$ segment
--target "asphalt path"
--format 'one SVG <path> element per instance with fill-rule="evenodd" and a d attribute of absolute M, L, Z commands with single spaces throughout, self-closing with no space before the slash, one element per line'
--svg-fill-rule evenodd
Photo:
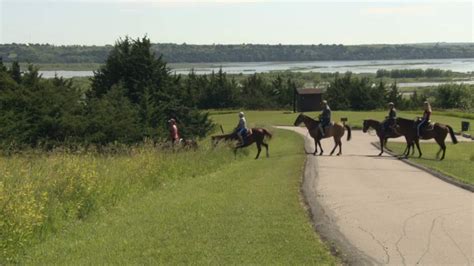
<path fill-rule="evenodd" d="M 305 174 L 302 188 L 305 198 L 311 209 L 316 229 L 327 241 L 335 246 L 349 264 L 444 265 L 474 265 L 474 200 L 473 193 L 445 182 L 426 172 L 409 165 L 389 155 L 376 156 L 379 151 L 370 142 L 378 141 L 376 137 L 354 130 L 352 140 L 348 142 L 344 136 L 342 156 L 328 156 L 333 146 L 332 138 L 321 141 L 326 155 L 320 156 L 308 155 L 306 159 Z M 296 127 L 279 127 L 297 132 L 305 138 L 305 151 L 310 152 L 314 151 L 314 142 L 307 132 L 306 128 Z"/>

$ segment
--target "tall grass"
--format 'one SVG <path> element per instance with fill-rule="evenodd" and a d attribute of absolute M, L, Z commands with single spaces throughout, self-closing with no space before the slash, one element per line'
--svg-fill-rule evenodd
<path fill-rule="evenodd" d="M 86 218 L 90 214 L 101 209 L 107 209 L 126 197 L 130 197 L 168 185 L 181 178 L 191 178 L 212 172 L 234 159 L 230 150 L 211 151 L 208 146 L 195 151 L 182 152 L 157 148 L 150 144 L 144 144 L 140 146 L 128 149 L 126 153 L 112 154 L 101 154 L 93 153 L 75 154 L 59 151 L 48 153 L 33 152 L 7 157 L 0 157 L 0 264 L 13 263 L 19 258 L 26 247 L 60 230 L 69 223 Z"/>

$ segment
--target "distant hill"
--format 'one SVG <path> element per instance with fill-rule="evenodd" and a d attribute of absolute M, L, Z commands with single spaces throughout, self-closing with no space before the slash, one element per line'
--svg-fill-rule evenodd
<path fill-rule="evenodd" d="M 378 45 L 274 45 L 249 44 L 229 45 L 196 45 L 163 43 L 153 45 L 153 49 L 168 62 L 173 63 L 187 62 L 191 63 L 204 62 L 252 62 L 275 61 L 312 61 L 335 60 L 363 60 L 418 59 L 465 58 L 474 58 L 474 43 L 433 43 L 390 45 L 386 44 Z M 77 45 L 67 46 L 57 46 L 46 44 L 0 44 L 0 55 L 5 63 L 15 60 L 20 62 L 39 63 L 103 63 L 112 47 L 111 45 L 103 46 L 81 46 Z"/>

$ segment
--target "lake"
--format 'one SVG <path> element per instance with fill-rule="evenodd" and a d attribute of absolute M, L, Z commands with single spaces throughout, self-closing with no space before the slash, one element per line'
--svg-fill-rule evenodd
<path fill-rule="evenodd" d="M 266 73 L 276 71 L 309 72 L 320 72 L 324 73 L 339 72 L 341 73 L 349 71 L 356 73 L 374 73 L 379 69 L 425 69 L 432 68 L 446 70 L 450 70 L 456 72 L 474 72 L 474 58 L 467 58 L 465 59 L 434 59 L 412 60 L 371 60 L 349 61 L 321 61 L 299 62 L 246 62 L 224 63 L 185 63 L 169 64 L 173 73 L 180 74 L 188 74 L 192 68 L 196 74 L 209 74 L 213 71 L 217 72 L 221 67 L 224 72 L 231 74 L 241 74 Z M 92 71 L 70 71 L 58 70 L 56 71 L 39 71 L 46 78 L 50 78 L 56 75 L 67 78 L 74 77 L 85 77 L 94 75 Z"/>

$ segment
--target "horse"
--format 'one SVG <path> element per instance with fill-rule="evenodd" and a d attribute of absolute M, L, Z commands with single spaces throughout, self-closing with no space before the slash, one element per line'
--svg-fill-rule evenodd
<path fill-rule="evenodd" d="M 304 123 L 310 135 L 315 141 L 315 150 L 313 155 L 316 155 L 317 151 L 318 144 L 321 150 L 320 155 L 324 152 L 321 145 L 320 140 L 326 138 L 333 137 L 335 145 L 330 154 L 331 156 L 334 152 L 339 145 L 339 151 L 336 156 L 342 155 L 342 143 L 341 139 L 345 132 L 346 128 L 348 131 L 347 141 L 351 140 L 351 128 L 345 124 L 335 123 L 325 129 L 325 134 L 323 138 L 320 137 L 320 132 L 319 125 L 320 121 L 315 120 L 303 114 L 299 114 L 299 115 L 295 121 L 293 126 L 298 126 L 302 123 Z"/>
<path fill-rule="evenodd" d="M 381 150 L 378 156 L 381 156 L 383 153 L 384 146 L 386 147 L 388 138 L 397 138 L 403 135 L 400 134 L 392 130 L 384 134 L 383 131 L 382 123 L 376 120 L 370 119 L 365 119 L 367 120 L 363 120 L 363 132 L 365 133 L 367 132 L 369 128 L 373 128 L 375 130 L 380 142 L 380 148 Z M 410 149 L 411 146 L 412 148 L 414 144 L 413 142 L 409 143 L 407 138 L 407 145 L 403 154 L 404 156 Z M 413 156 L 414 151 L 414 147 L 412 153 Z"/>
<path fill-rule="evenodd" d="M 435 123 L 433 129 L 434 130 L 422 130 L 421 139 L 427 140 L 428 139 L 434 138 L 437 143 L 440 147 L 440 150 L 436 153 L 436 158 L 440 158 L 438 157 L 442 150 L 443 153 L 440 160 L 444 160 L 446 150 L 445 139 L 448 133 L 450 134 L 453 144 L 457 144 L 457 139 L 451 126 L 439 123 Z M 394 129 L 398 132 L 403 135 L 408 139 L 413 140 L 417 147 L 419 151 L 419 159 L 422 155 L 419 146 L 419 137 L 417 136 L 416 121 L 402 118 L 397 118 L 396 123 Z"/>
<path fill-rule="evenodd" d="M 182 147 L 186 149 L 190 149 L 197 150 L 198 148 L 198 144 L 195 140 L 191 139 L 180 139 L 179 143 Z"/>
<path fill-rule="evenodd" d="M 264 142 L 265 137 L 272 138 L 272 134 L 267 130 L 263 128 L 253 128 L 249 130 L 251 133 L 244 137 L 244 143 L 236 146 L 234 149 L 234 154 L 236 154 L 237 150 L 242 148 L 247 147 L 256 142 L 256 144 L 258 151 L 255 159 L 258 159 L 261 152 L 261 146 L 264 146 L 266 149 L 266 156 L 269 157 L 268 144 Z M 240 139 L 235 131 L 233 133 L 213 136 L 210 138 L 215 146 L 219 141 L 223 140 L 227 141 L 231 140 L 235 141 Z"/>

